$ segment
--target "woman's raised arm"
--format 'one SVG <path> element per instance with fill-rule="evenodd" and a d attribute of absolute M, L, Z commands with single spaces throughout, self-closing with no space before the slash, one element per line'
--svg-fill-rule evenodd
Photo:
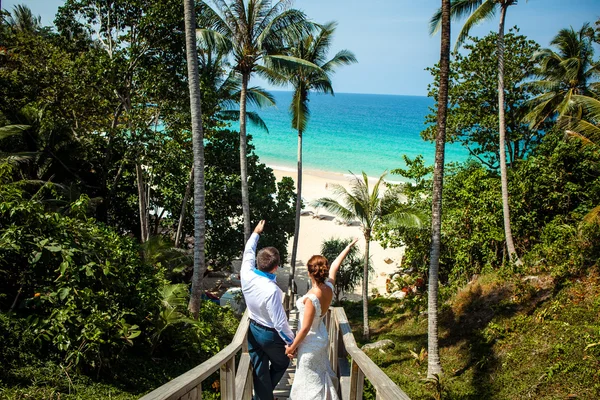
<path fill-rule="evenodd" d="M 340 253 L 332 263 L 330 267 L 329 274 L 329 280 L 334 284 L 337 273 L 343 261 L 346 257 L 351 249 L 357 242 L 359 238 L 354 238 L 352 242 Z"/>

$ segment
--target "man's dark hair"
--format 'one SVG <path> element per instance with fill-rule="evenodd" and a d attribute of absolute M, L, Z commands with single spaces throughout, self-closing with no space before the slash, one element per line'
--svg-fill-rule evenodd
<path fill-rule="evenodd" d="M 274 247 L 265 247 L 260 250 L 257 255 L 257 265 L 258 269 L 264 272 L 270 272 L 274 270 L 280 263 L 280 256 L 278 250 Z"/>

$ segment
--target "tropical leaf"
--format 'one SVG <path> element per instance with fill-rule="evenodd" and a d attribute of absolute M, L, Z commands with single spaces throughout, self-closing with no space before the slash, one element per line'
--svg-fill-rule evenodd
<path fill-rule="evenodd" d="M 600 206 L 598 206 L 593 209 L 587 214 L 585 215 L 583 220 L 585 223 L 592 224 L 600 225 Z"/>
<path fill-rule="evenodd" d="M 29 128 L 29 125 L 9 125 L 1 127 L 0 128 L 0 140 L 16 135 L 21 134 L 21 133 Z"/>
<path fill-rule="evenodd" d="M 495 15 L 498 3 L 493 0 L 485 0 L 482 4 L 482 1 L 468 0 L 460 0 L 452 4 L 451 11 L 451 15 L 460 18 L 465 15 L 470 14 L 463 26 L 456 41 L 455 48 L 455 52 L 465 42 L 469 35 L 470 30 L 476 25 L 486 20 L 492 19 Z M 480 4 L 474 11 L 472 10 L 475 6 L 474 2 Z"/>

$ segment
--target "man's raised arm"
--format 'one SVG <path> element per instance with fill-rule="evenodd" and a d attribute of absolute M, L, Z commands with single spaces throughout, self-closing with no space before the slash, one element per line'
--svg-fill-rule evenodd
<path fill-rule="evenodd" d="M 245 246 L 240 273 L 241 275 L 254 269 L 256 261 L 256 249 L 259 238 L 259 236 L 263 231 L 265 223 L 265 220 L 261 220 L 255 228 L 253 233 L 248 240 Z"/>

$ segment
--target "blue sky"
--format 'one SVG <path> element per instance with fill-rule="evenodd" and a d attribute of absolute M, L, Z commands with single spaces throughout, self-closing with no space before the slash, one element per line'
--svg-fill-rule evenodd
<path fill-rule="evenodd" d="M 428 33 L 428 20 L 442 2 L 438 0 L 296 0 L 293 6 L 302 10 L 316 22 L 338 21 L 338 26 L 332 50 L 348 49 L 354 52 L 358 59 L 358 64 L 341 68 L 333 78 L 335 92 L 416 95 L 426 95 L 427 84 L 431 82 L 431 76 L 424 69 L 439 61 L 440 36 L 430 37 Z M 510 7 L 507 14 L 507 28 L 517 25 L 522 33 L 547 48 L 551 39 L 560 29 L 572 26 L 578 30 L 584 22 L 593 23 L 600 18 L 600 0 L 521 0 L 517 6 Z M 41 16 L 43 25 L 51 24 L 58 7 L 64 1 L 56 0 L 0 0 L 3 9 L 12 9 L 14 4 L 27 4 L 36 14 Z M 473 36 L 482 36 L 492 31 L 497 31 L 498 19 L 494 19 L 472 29 Z M 454 38 L 462 26 L 462 21 L 454 24 L 452 29 Z M 250 84 L 268 86 L 263 82 L 256 79 Z"/>

